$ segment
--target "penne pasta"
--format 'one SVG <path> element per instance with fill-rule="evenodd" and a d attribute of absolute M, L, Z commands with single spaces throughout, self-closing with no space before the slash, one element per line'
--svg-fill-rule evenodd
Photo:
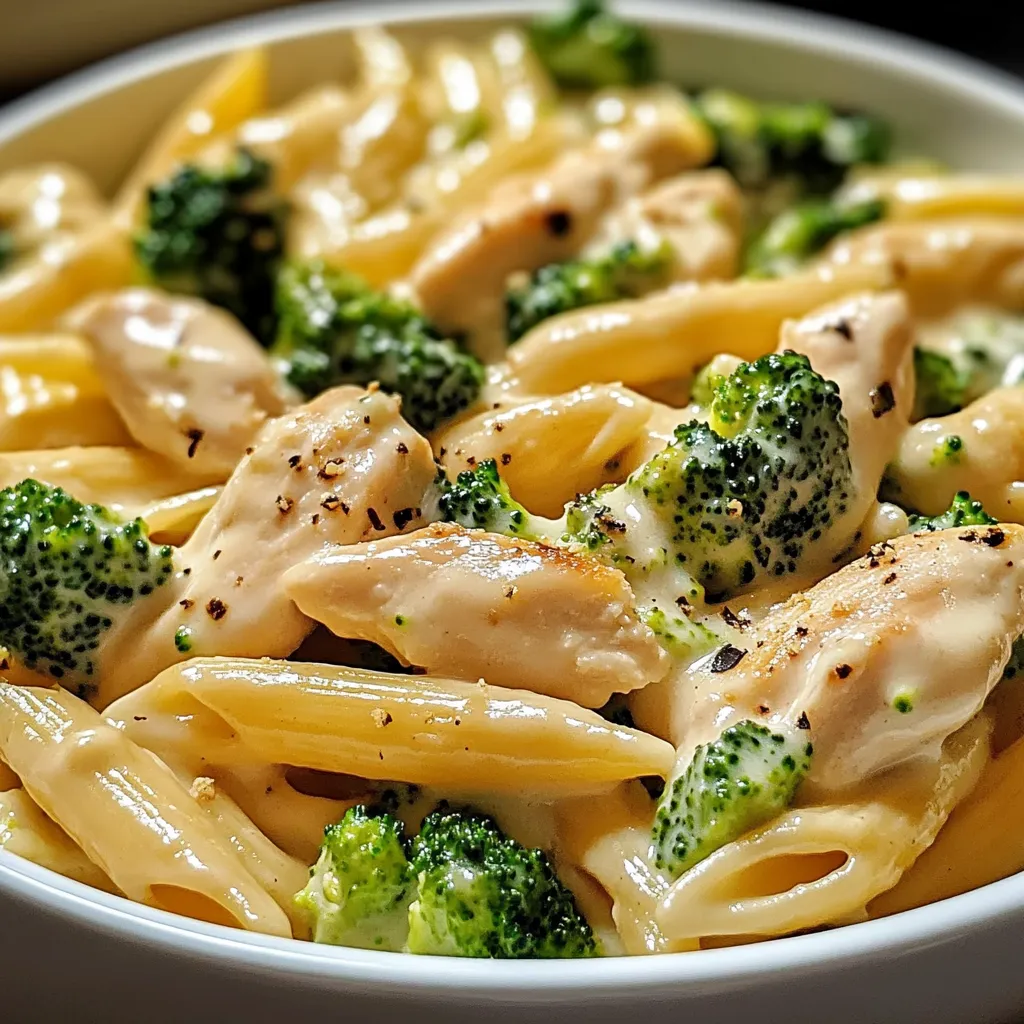
<path fill-rule="evenodd" d="M 859 290 L 888 287 L 892 279 L 884 268 L 860 267 L 847 271 L 815 273 L 772 281 L 745 281 L 685 287 L 638 300 L 599 306 L 553 317 L 530 332 L 509 351 L 506 373 L 523 389 L 535 394 L 554 394 L 597 381 L 620 381 L 630 387 L 690 375 L 723 349 L 750 360 L 774 350 L 783 320 L 802 315 L 833 299 Z"/>
<path fill-rule="evenodd" d="M 666 773 L 672 762 L 672 749 L 664 742 L 629 729 L 612 726 L 595 714 L 573 704 L 516 690 L 442 679 L 394 676 L 343 667 L 231 659 L 196 659 L 157 677 L 160 688 L 180 688 L 212 714 L 212 729 L 238 737 L 238 742 L 257 759 L 376 779 L 397 779 L 422 785 L 546 792 L 600 791 L 625 778 Z"/>
<path fill-rule="evenodd" d="M 0 756 L 17 771 L 27 792 L 77 843 L 129 898 L 188 916 L 270 934 L 288 936 L 292 932 L 285 915 L 247 869 L 242 858 L 188 790 L 163 763 L 108 724 L 87 705 L 63 691 L 24 688 L 0 682 Z"/>

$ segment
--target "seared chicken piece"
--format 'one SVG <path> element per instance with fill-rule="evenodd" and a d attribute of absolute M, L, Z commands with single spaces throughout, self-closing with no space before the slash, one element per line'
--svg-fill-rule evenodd
<path fill-rule="evenodd" d="M 886 222 L 844 235 L 827 251 L 824 260 L 835 265 L 865 264 L 891 266 L 896 284 L 909 296 L 915 316 L 941 316 L 969 302 L 986 302 L 1017 310 L 1024 304 L 1024 221 L 1001 218 L 966 217 L 934 221 Z"/>
<path fill-rule="evenodd" d="M 0 176 L 0 223 L 12 235 L 16 254 L 32 252 L 59 236 L 73 234 L 99 221 L 105 213 L 103 201 L 92 183 L 77 169 L 64 164 L 50 163 L 10 171 Z"/>
<path fill-rule="evenodd" d="M 728 725 L 751 718 L 777 729 L 803 730 L 815 749 L 805 786 L 812 794 L 844 790 L 883 770 L 916 758 L 937 759 L 944 740 L 976 715 L 1001 676 L 1014 640 L 1024 629 L 1024 527 L 1001 525 L 910 535 L 876 546 L 865 556 L 775 609 L 745 636 L 741 647 L 725 647 L 695 663 L 679 682 L 671 729 L 683 764 L 688 763 L 696 746 L 714 740 Z"/>
<path fill-rule="evenodd" d="M 1024 387 L 1007 387 L 991 391 L 959 412 L 939 418 L 921 420 L 905 433 L 887 477 L 886 487 L 893 500 L 928 515 L 937 515 L 948 508 L 953 497 L 959 490 L 967 490 L 975 500 L 980 501 L 989 514 L 1009 522 L 1024 522 Z M 949 438 L 960 438 L 955 451 L 946 444 Z"/>
<path fill-rule="evenodd" d="M 601 707 L 613 693 L 635 690 L 664 675 L 669 661 L 650 630 L 636 618 L 630 589 L 620 571 L 554 547 L 439 523 L 411 535 L 344 548 L 324 549 L 285 575 L 284 589 L 301 611 L 343 637 L 373 641 L 403 661 L 436 674 L 506 686 L 571 700 L 585 707 Z"/>
<path fill-rule="evenodd" d="M 677 281 L 730 279 L 736 276 L 743 231 L 743 199 L 735 180 L 724 170 L 712 169 L 685 173 L 661 183 L 640 196 L 628 200 L 607 218 L 594 247 L 606 248 L 611 244 L 633 240 L 653 248 L 663 241 L 668 243 L 674 257 L 670 275 Z"/>
<path fill-rule="evenodd" d="M 835 542 L 819 549 L 828 559 L 842 551 L 872 509 L 884 470 L 895 454 L 908 425 L 914 399 L 912 322 L 906 299 L 898 292 L 855 296 L 827 306 L 798 321 L 785 323 L 780 334 L 779 352 L 790 349 L 806 355 L 815 371 L 838 385 L 849 434 L 849 452 L 854 481 L 844 515 L 837 517 Z M 805 568 L 817 578 L 831 569 L 831 561 Z"/>
<path fill-rule="evenodd" d="M 92 344 L 98 370 L 104 379 L 111 400 L 139 444 L 170 459 L 195 474 L 230 475 L 266 418 L 282 414 L 287 404 L 277 373 L 264 351 L 230 315 L 200 300 L 170 296 L 150 289 L 130 289 L 93 298 L 69 314 L 69 324 Z"/>
<path fill-rule="evenodd" d="M 601 136 L 589 147 L 568 153 L 543 173 L 510 179 L 498 186 L 484 203 L 453 224 L 435 240 L 413 269 L 409 281 L 426 315 L 450 332 L 468 334 L 473 350 L 484 359 L 498 358 L 504 349 L 504 296 L 508 275 L 572 257 L 593 237 L 605 213 L 653 183 L 694 165 L 693 125 L 683 119 L 640 126 L 608 138 Z"/>
<path fill-rule="evenodd" d="M 420 504 L 437 474 L 428 442 L 401 419 L 396 398 L 350 386 L 330 390 L 290 414 L 267 424 L 227 483 L 220 498 L 176 557 L 181 570 L 167 589 L 166 601 L 142 601 L 108 633 L 103 645 L 98 700 L 101 706 L 154 677 L 161 669 L 193 655 L 286 657 L 315 626 L 286 596 L 281 580 L 287 570 L 329 544 L 349 544 L 423 526 Z"/>

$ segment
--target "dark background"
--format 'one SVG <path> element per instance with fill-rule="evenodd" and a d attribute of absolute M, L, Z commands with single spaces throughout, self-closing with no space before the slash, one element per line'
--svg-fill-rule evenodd
<path fill-rule="evenodd" d="M 72 0 L 0 0 L 0 99 L 9 98 L 82 65 L 158 37 L 249 12 L 293 5 L 293 0 Z M 995 0 L 975 0 L 968 4 L 912 3 L 908 0 L 820 2 L 792 2 L 790 6 L 844 16 L 932 41 L 980 58 L 1024 76 L 1024 39 L 1017 28 L 1024 24 L 1024 15 L 1016 5 Z M 390 0 L 378 0 L 383 16 Z M 625 0 L 622 5 L 628 12 L 629 2 Z"/>

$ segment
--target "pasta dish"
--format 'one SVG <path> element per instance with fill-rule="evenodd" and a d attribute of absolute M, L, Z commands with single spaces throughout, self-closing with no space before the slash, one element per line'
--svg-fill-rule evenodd
<path fill-rule="evenodd" d="M 404 953 L 504 959 L 689 952 L 877 918 L 975 888 L 1024 867 L 1024 485 L 1024 177 L 954 172 L 900 148 L 880 112 L 751 97 L 715 85 L 689 92 L 659 76 L 654 36 L 589 0 L 484 37 L 408 45 L 381 28 L 352 32 L 353 82 L 329 82 L 270 109 L 266 53 L 259 47 L 230 55 L 158 132 L 112 198 L 64 163 L 25 167 L 0 177 L 0 859 L 20 857 L 111 894 L 188 917 L 273 936 Z"/>

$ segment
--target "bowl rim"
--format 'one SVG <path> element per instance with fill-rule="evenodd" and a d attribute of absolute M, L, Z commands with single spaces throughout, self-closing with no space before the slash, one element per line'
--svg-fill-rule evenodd
<path fill-rule="evenodd" d="M 855 923 L 824 932 L 778 938 L 742 946 L 654 956 L 568 961 L 508 961 L 426 957 L 321 945 L 247 932 L 185 918 L 94 889 L 0 849 L 0 895 L 41 908 L 108 937 L 133 942 L 166 955 L 207 960 L 222 959 L 266 975 L 386 993 L 379 985 L 399 986 L 403 995 L 443 995 L 446 1001 L 515 994 L 525 1002 L 556 998 L 624 996 L 667 986 L 753 984 L 781 971 L 796 973 L 823 970 L 841 960 L 845 967 L 886 960 L 947 941 L 961 942 L 1024 914 L 1024 871 L 963 894 L 877 920 Z M 77 71 L 8 104 L 0 113 L 0 146 L 54 116 L 150 76 L 247 46 L 301 38 L 319 29 L 332 30 L 373 23 L 396 24 L 420 20 L 514 18 L 559 5 L 558 0 L 402 0 L 385 13 L 371 0 L 305 5 L 231 19 L 141 46 Z M 943 48 L 840 18 L 737 0 L 690 0 L 681 7 L 663 0 L 631 0 L 628 14 L 640 22 L 762 39 L 834 57 L 843 63 L 881 66 L 940 91 L 965 94 L 1024 123 L 1024 85 L 1012 75 Z"/>

